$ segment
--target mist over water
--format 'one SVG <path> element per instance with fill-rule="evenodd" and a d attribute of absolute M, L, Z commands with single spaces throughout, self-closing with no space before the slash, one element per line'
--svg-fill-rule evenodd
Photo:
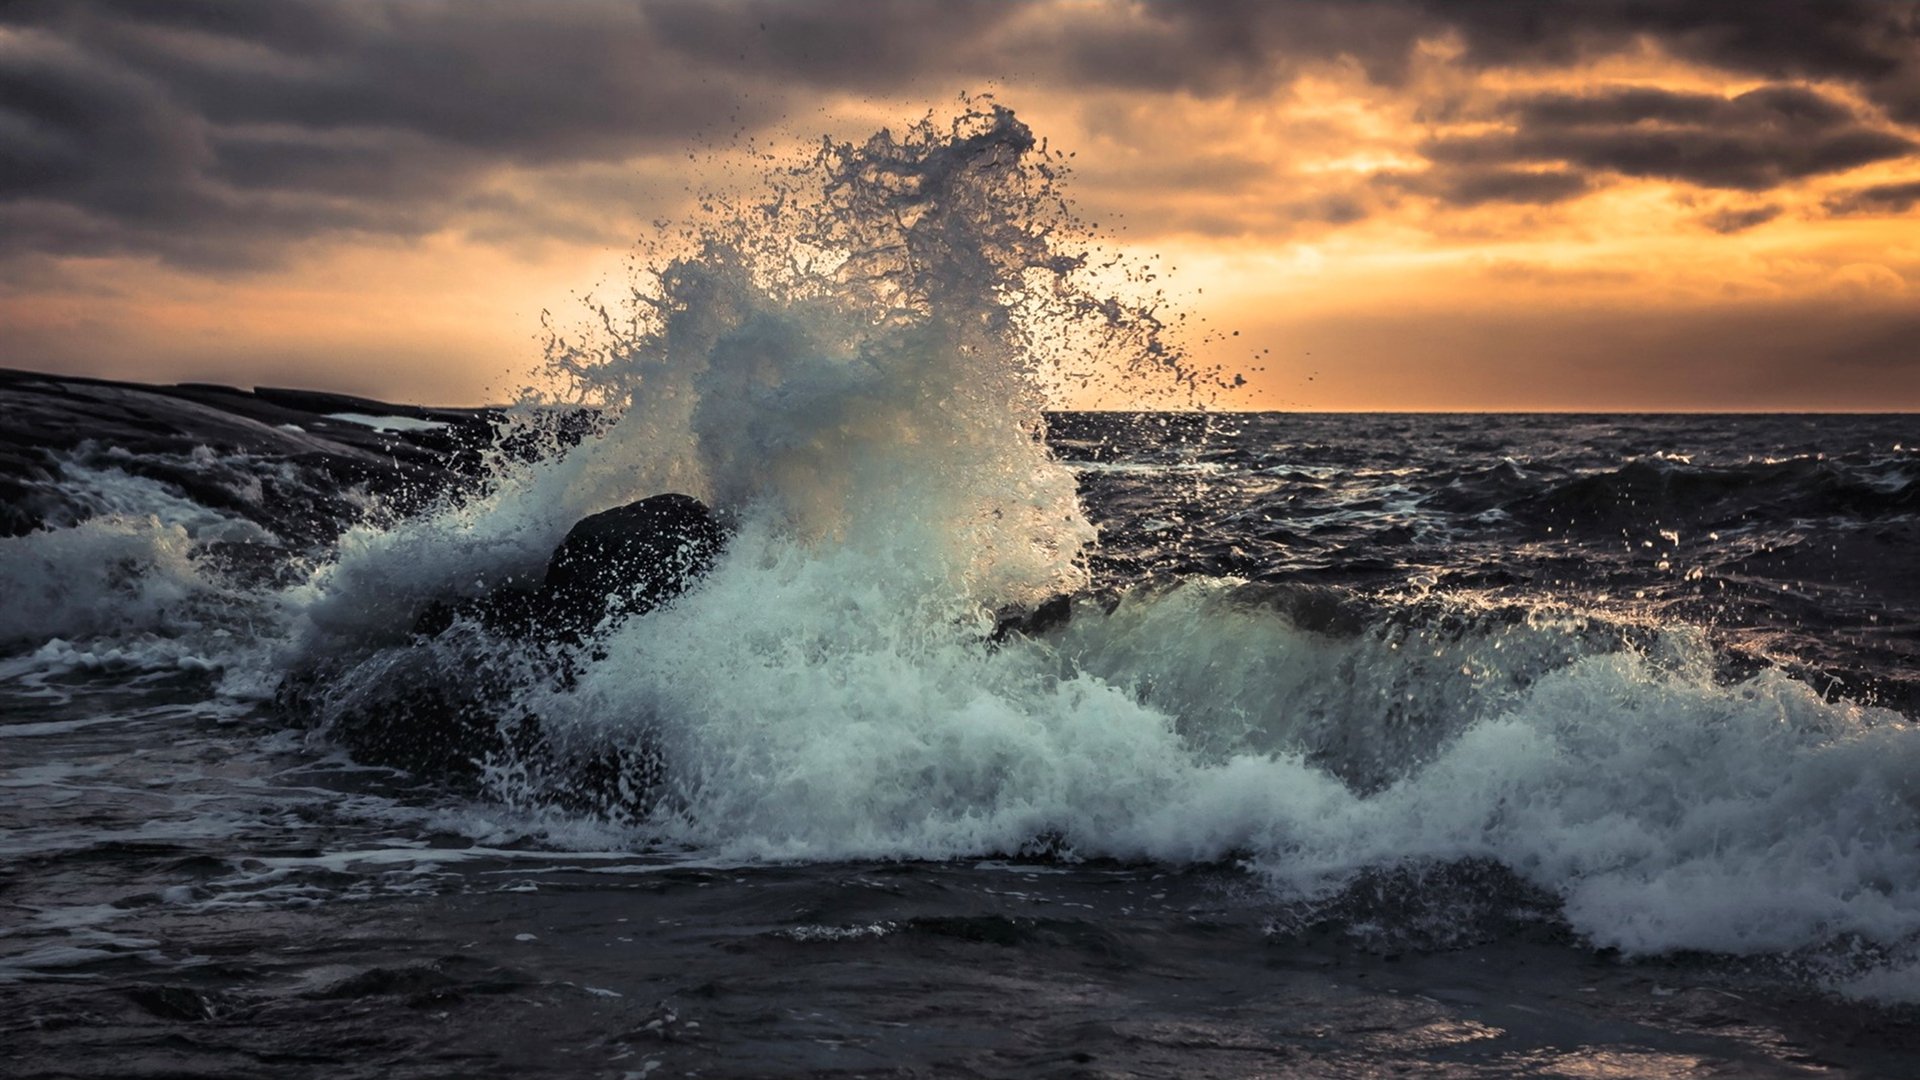
<path fill-rule="evenodd" d="M 1385 887 L 1419 911 L 1420 927 L 1354 916 L 1351 934 L 1472 939 L 1469 909 L 1565 927 L 1574 942 L 1640 957 L 1703 952 L 1767 960 L 1778 978 L 1890 1003 L 1920 998 L 1920 739 L 1906 714 L 1919 591 L 1874 556 L 1914 538 L 1917 465 L 1908 420 L 1048 415 L 1048 393 L 1100 372 L 1161 402 L 1192 405 L 1223 378 L 1186 364 L 1142 275 L 1099 262 L 1057 192 L 1058 160 L 1005 108 L 977 101 L 954 120 L 835 146 L 771 177 L 766 197 L 724 207 L 635 283 L 628 305 L 551 342 L 548 372 L 567 400 L 524 403 L 480 456 L 484 467 L 416 514 L 369 493 L 318 542 L 275 518 L 276 488 L 329 491 L 330 477 L 227 454 L 229 498 L 207 501 L 88 451 L 48 457 L 40 528 L 0 540 L 0 686 L 51 732 L 87 730 L 87 693 L 154 694 L 256 716 L 290 671 L 309 681 L 317 728 L 264 734 L 277 754 L 329 755 L 346 720 L 426 677 L 483 686 L 494 747 L 453 774 L 414 777 L 439 800 L 428 827 L 403 796 L 364 803 L 369 820 L 558 852 L 613 851 L 735 865 L 997 858 L 1231 868 L 1282 930 Z M 526 641 L 463 616 L 437 638 L 416 631 L 426 607 L 540 579 L 555 543 L 582 517 L 665 491 L 694 495 L 716 510 L 731 536 L 711 571 L 658 611 L 609 617 L 579 640 Z M 996 615 L 1068 594 L 1073 618 L 1053 631 L 995 637 Z M 212 821 L 179 806 L 176 840 Z"/>

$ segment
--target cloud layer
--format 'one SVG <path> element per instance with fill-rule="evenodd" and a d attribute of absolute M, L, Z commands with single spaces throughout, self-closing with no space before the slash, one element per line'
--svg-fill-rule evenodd
<path fill-rule="evenodd" d="M 1636 2 L 1601 0 L 1524 5 L 1466 0 L 1361 0 L 1116 4 L 734 2 L 628 4 L 538 0 L 476 4 L 355 0 L 25 2 L 0 11 L 0 250 L 12 254 L 150 254 L 181 265 L 220 269 L 271 262 L 302 238 L 350 233 L 411 237 L 456 221 L 497 170 L 554 168 L 671 152 L 757 130 L 843 94 L 905 98 L 986 78 L 1045 87 L 1051 93 L 1110 91 L 1256 99 L 1324 65 L 1351 65 L 1384 91 L 1414 79 L 1422 54 L 1444 45 L 1456 72 L 1553 68 L 1647 47 L 1765 83 L 1735 96 L 1641 85 L 1513 94 L 1453 103 L 1452 123 L 1417 145 L 1424 169 L 1379 169 L 1374 189 L 1433 197 L 1444 205 L 1547 204 L 1573 199 L 1624 176 L 1756 193 L 1878 162 L 1911 159 L 1920 111 L 1920 19 L 1912 2 Z M 1895 183 L 1834 203 L 1836 213 L 1904 208 Z M 1302 213 L 1334 224 L 1364 217 L 1363 196 L 1350 194 Z"/>
<path fill-rule="evenodd" d="M 217 284 L 265 326 L 267 310 L 333 310 L 363 288 L 419 289 L 427 267 L 455 259 L 495 274 L 488 296 L 531 292 L 510 273 L 623 247 L 651 216 L 673 212 L 739 148 L 783 146 L 794 136 L 908 119 L 963 89 L 993 90 L 1077 154 L 1075 190 L 1090 218 L 1198 266 L 1256 261 L 1262 286 L 1348 319 L 1349 296 L 1657 306 L 1795 303 L 1807 312 L 1905 304 L 1920 285 L 1920 235 L 1907 227 L 1920 201 L 1920 0 L 954 0 L 644 0 L 16 0 L 0 5 L 0 311 L 54 363 L 136 345 L 187 309 Z M 328 277 L 327 302 L 311 309 L 285 298 L 317 273 Z M 102 297 L 130 300 L 109 334 L 91 329 Z"/>

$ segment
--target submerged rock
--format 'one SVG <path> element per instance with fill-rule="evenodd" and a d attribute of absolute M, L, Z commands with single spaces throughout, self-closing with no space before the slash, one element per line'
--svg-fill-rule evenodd
<path fill-rule="evenodd" d="M 587 517 L 573 527 L 551 557 L 537 603 L 546 624 L 558 631 L 580 633 L 594 628 L 608 613 L 642 614 L 680 594 L 694 580 L 708 571 L 724 543 L 725 533 L 711 511 L 700 501 L 684 494 L 661 494 Z"/>
<path fill-rule="evenodd" d="M 1008 608 L 997 615 L 995 628 L 987 639 L 992 644 L 1001 644 L 1016 634 L 1028 637 L 1040 637 L 1066 626 L 1073 617 L 1073 597 L 1068 594 L 1057 594 L 1029 611 Z"/>
<path fill-rule="evenodd" d="M 491 634 L 514 638 L 578 640 L 611 614 L 622 617 L 643 614 L 674 598 L 710 569 L 725 541 L 725 532 L 709 508 L 690 496 L 672 493 L 653 496 L 590 516 L 576 523 L 553 553 L 539 585 L 511 581 L 476 599 L 431 604 L 415 621 L 415 635 L 435 638 L 463 618 L 481 625 Z"/>
<path fill-rule="evenodd" d="M 283 680 L 275 699 L 278 710 L 298 722 L 321 726 L 358 761 L 450 781 L 470 780 L 488 762 L 522 758 L 539 742 L 539 720 L 514 702 L 516 689 L 566 676 L 552 656 L 515 648 L 464 622 L 458 630 L 403 646 L 387 647 L 344 664 L 326 663 L 292 673 Z"/>
<path fill-rule="evenodd" d="M 524 691 L 544 685 L 564 688 L 577 676 L 578 654 L 569 648 L 609 618 L 640 616 L 679 595 L 710 569 L 725 541 L 725 532 L 708 507 L 687 495 L 663 493 L 580 520 L 555 550 L 540 585 L 509 584 L 473 601 L 435 604 L 419 616 L 410 643 L 384 648 L 342 666 L 309 669 L 285 679 L 278 698 L 281 709 L 308 723 L 322 723 L 359 760 L 457 781 L 477 776 L 488 764 L 510 762 L 520 773 L 563 774 L 568 782 L 541 786 L 568 793 L 569 808 L 630 816 L 644 815 L 661 770 L 649 746 L 579 755 L 550 744 L 539 717 L 524 706 Z"/>

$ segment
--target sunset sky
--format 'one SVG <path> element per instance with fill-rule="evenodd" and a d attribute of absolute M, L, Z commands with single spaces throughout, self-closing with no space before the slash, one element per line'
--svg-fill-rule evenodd
<path fill-rule="evenodd" d="M 0 365 L 149 380 L 298 385 L 453 405 L 508 396 L 539 356 L 540 313 L 621 277 L 635 240 L 686 214 L 697 190 L 738 180 L 747 147 L 775 150 L 826 134 L 849 139 L 951 107 L 960 91 L 990 92 L 1074 161 L 1070 190 L 1084 216 L 1130 251 L 1162 256 L 1181 304 L 1217 333 L 1206 358 L 1249 369 L 1250 384 L 1225 407 L 1328 409 L 1920 409 L 1920 4 L 1906 0 L 1303 0 L 1299 2 L 717 2 L 150 0 L 103 3 L 15 1 L 0 7 Z"/>

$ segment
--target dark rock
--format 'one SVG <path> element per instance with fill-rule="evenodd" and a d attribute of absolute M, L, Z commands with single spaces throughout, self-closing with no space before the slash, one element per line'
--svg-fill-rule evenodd
<path fill-rule="evenodd" d="M 610 614 L 640 615 L 675 597 L 712 566 L 726 535 L 711 511 L 696 499 L 682 494 L 662 494 L 590 516 L 575 524 L 553 554 L 540 585 L 510 580 L 481 597 L 431 603 L 417 616 L 412 632 L 419 637 L 436 638 L 464 618 L 498 637 L 578 640 Z"/>
<path fill-rule="evenodd" d="M 1060 594 L 1049 599 L 1029 612 L 1004 612 L 999 615 L 995 628 L 988 640 L 997 645 L 1015 633 L 1034 638 L 1066 626 L 1072 618 L 1073 598 L 1067 594 Z"/>
<path fill-rule="evenodd" d="M 641 614 L 676 596 L 710 568 L 726 537 L 711 511 L 696 499 L 682 494 L 661 494 L 591 516 L 577 523 L 557 548 L 549 564 L 538 602 L 544 609 L 541 620 L 558 632 L 578 634 L 591 629 L 610 613 Z"/>
<path fill-rule="evenodd" d="M 1307 632 L 1338 638 L 1353 638 L 1369 630 L 1377 620 L 1391 614 L 1388 608 L 1370 601 L 1362 594 L 1346 588 L 1308 583 L 1284 583 L 1250 582 L 1235 588 L 1230 595 L 1234 604 L 1270 610 L 1282 614 L 1296 627 Z"/>
<path fill-rule="evenodd" d="M 539 743 L 539 720 L 513 702 L 521 685 L 560 677 L 553 660 L 539 654 L 503 654 L 503 644 L 469 627 L 408 646 L 382 648 L 347 665 L 329 663 L 289 674 L 276 692 L 275 709 L 299 723 L 321 726 L 358 761 L 458 783 L 473 778 L 485 763 L 522 756 Z"/>
<path fill-rule="evenodd" d="M 144 475 L 195 501 L 251 521 L 293 545 L 325 542 L 362 516 L 364 507 L 342 489 L 355 486 L 385 497 L 400 513 L 417 509 L 447 491 L 471 486 L 503 415 L 499 410 L 435 409 L 292 391 L 250 391 L 204 384 L 160 386 L 0 369 L 0 503 L 0 535 L 18 535 L 45 526 L 69 525 L 91 512 L 68 501 L 62 469 L 75 463 Z M 434 421 L 441 427 L 385 431 L 336 418 L 330 411 Z M 258 498 L 238 493 L 257 486 Z"/>
<path fill-rule="evenodd" d="M 509 580 L 482 596 L 458 601 L 436 600 L 429 603 L 416 618 L 411 632 L 417 637 L 432 638 L 441 635 L 462 619 L 475 623 L 497 637 L 523 639 L 548 635 L 547 606 L 540 589 L 515 580 Z"/>
<path fill-rule="evenodd" d="M 468 624 L 437 637 L 383 650 L 343 669 L 308 673 L 283 683 L 277 704 L 285 712 L 319 724 L 359 762 L 400 769 L 459 790 L 472 789 L 489 766 L 503 766 L 518 779 L 517 795 L 566 812 L 631 822 L 644 819 L 653 811 L 665 773 L 664 757 L 648 731 L 624 745 L 565 746 L 551 740 L 540 716 L 523 705 L 525 691 L 544 685 L 568 686 L 578 673 L 574 656 L 529 642 L 497 639 Z"/>
<path fill-rule="evenodd" d="M 726 536 L 708 507 L 686 495 L 666 493 L 591 516 L 576 524 L 553 554 L 540 585 L 510 580 L 483 597 L 430 604 L 416 619 L 410 644 L 385 647 L 346 663 L 332 661 L 284 680 L 276 701 L 283 714 L 321 725 L 358 759 L 460 784 L 471 783 L 488 763 L 511 762 L 533 790 L 546 792 L 565 810 L 634 819 L 650 812 L 664 768 L 659 753 L 645 737 L 631 747 L 570 748 L 552 745 L 538 716 L 521 704 L 529 687 L 572 685 L 584 660 L 577 651 L 553 646 L 576 643 L 608 617 L 639 616 L 678 595 L 712 566 Z"/>

